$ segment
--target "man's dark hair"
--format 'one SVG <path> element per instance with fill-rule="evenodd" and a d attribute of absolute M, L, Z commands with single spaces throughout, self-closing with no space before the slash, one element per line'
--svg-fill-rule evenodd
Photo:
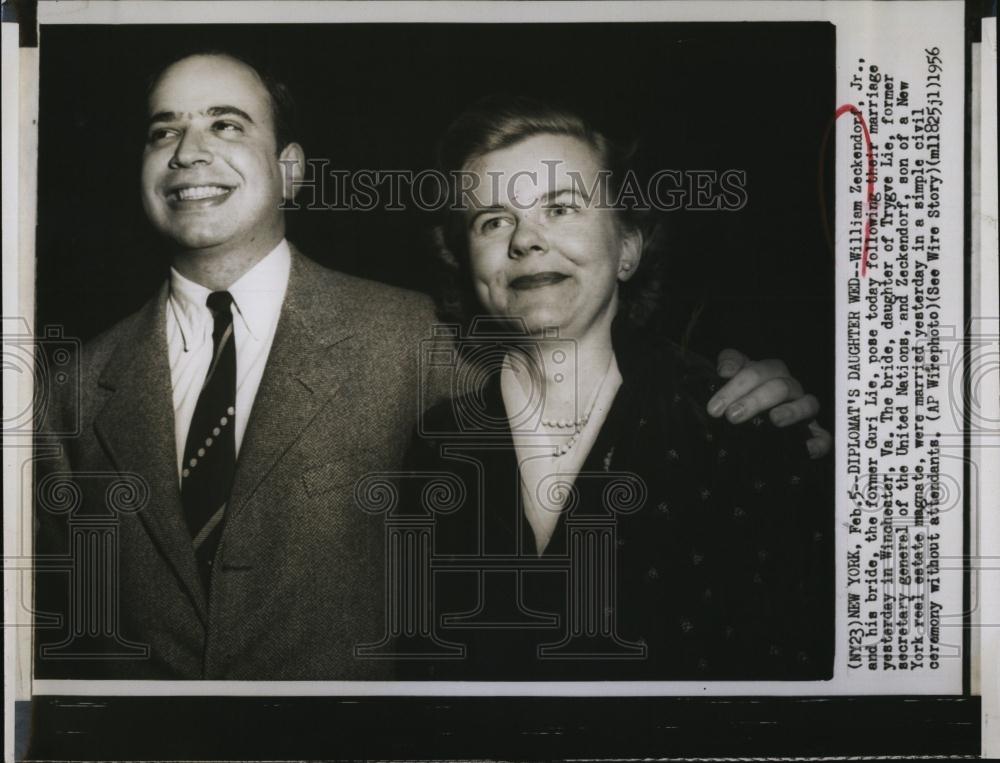
<path fill-rule="evenodd" d="M 276 144 L 276 150 L 279 154 L 288 144 L 297 140 L 299 134 L 297 105 L 290 89 L 277 75 L 271 67 L 253 57 L 222 48 L 208 47 L 190 48 L 173 56 L 159 64 L 146 80 L 146 95 L 147 99 L 165 71 L 171 66 L 188 58 L 200 56 L 224 57 L 243 64 L 255 72 L 269 94 Z"/>

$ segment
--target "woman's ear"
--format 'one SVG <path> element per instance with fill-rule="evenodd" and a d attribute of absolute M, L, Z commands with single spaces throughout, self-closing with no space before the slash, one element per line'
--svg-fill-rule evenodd
<path fill-rule="evenodd" d="M 618 273 L 618 279 L 623 282 L 628 281 L 636 271 L 640 263 L 643 250 L 644 238 L 642 232 L 636 229 L 625 231 L 622 239 Z"/>
<path fill-rule="evenodd" d="M 287 202 L 293 202 L 304 175 L 305 154 L 303 148 L 297 143 L 288 143 L 281 152 L 278 159 L 282 169 L 282 197 Z"/>

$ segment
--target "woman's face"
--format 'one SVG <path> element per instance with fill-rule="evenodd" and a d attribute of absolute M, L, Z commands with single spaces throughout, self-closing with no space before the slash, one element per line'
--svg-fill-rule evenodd
<path fill-rule="evenodd" d="M 591 193 L 602 172 L 599 156 L 588 143 L 570 136 L 542 134 L 479 157 L 464 168 L 475 176 L 474 201 L 466 212 L 466 229 L 473 284 L 481 303 L 491 314 L 522 318 L 530 332 L 537 333 L 548 327 L 558 327 L 560 336 L 580 339 L 594 331 L 609 331 L 617 306 L 617 281 L 635 272 L 641 247 L 639 236 L 624 234 L 617 223 L 614 210 L 601 205 L 602 193 Z"/>

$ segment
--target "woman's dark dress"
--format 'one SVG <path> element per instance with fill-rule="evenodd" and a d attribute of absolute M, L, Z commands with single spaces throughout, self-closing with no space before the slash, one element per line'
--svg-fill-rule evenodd
<path fill-rule="evenodd" d="M 456 511 L 435 518 L 433 553 L 437 563 L 495 555 L 524 557 L 518 602 L 516 573 L 448 569 L 440 565 L 433 575 L 434 609 L 438 638 L 467 647 L 465 658 L 401 660 L 397 667 L 401 679 L 493 680 L 824 679 L 833 675 L 833 518 L 828 459 L 816 463 L 807 458 L 805 428 L 778 430 L 764 417 L 739 426 L 708 417 L 704 407 L 721 382 L 705 360 L 630 332 L 620 320 L 614 327 L 614 346 L 623 381 L 605 422 L 577 480 L 578 500 L 572 512 L 563 511 L 542 562 L 567 558 L 567 524 L 576 518 L 608 516 L 604 491 L 609 474 L 632 471 L 646 484 L 646 499 L 637 511 L 616 517 L 617 599 L 610 614 L 623 643 L 647 647 L 643 657 L 540 658 L 539 645 L 560 643 L 567 633 L 568 574 L 556 568 L 530 570 L 537 558 L 534 538 L 521 506 L 515 454 L 500 392 L 499 372 L 490 377 L 481 395 L 447 402 L 429 410 L 409 452 L 408 470 L 454 474 L 466 487 L 466 498 Z M 507 627 L 470 628 L 448 617 L 480 607 L 483 585 L 488 586 L 487 607 L 478 617 Z M 403 492 L 403 501 L 419 502 L 419 494 Z M 515 625 L 528 619 L 537 627 Z"/>

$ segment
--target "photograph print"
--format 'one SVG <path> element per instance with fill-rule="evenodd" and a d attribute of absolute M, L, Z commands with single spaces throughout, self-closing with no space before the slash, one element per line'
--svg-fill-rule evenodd
<path fill-rule="evenodd" d="M 39 398 L 35 459 L 34 678 L 163 681 L 825 681 L 834 665 L 834 406 L 833 115 L 835 111 L 835 27 L 821 22 L 743 23 L 130 25 L 45 25 L 40 36 L 36 313 L 40 350 L 61 361 L 68 379 Z"/>

